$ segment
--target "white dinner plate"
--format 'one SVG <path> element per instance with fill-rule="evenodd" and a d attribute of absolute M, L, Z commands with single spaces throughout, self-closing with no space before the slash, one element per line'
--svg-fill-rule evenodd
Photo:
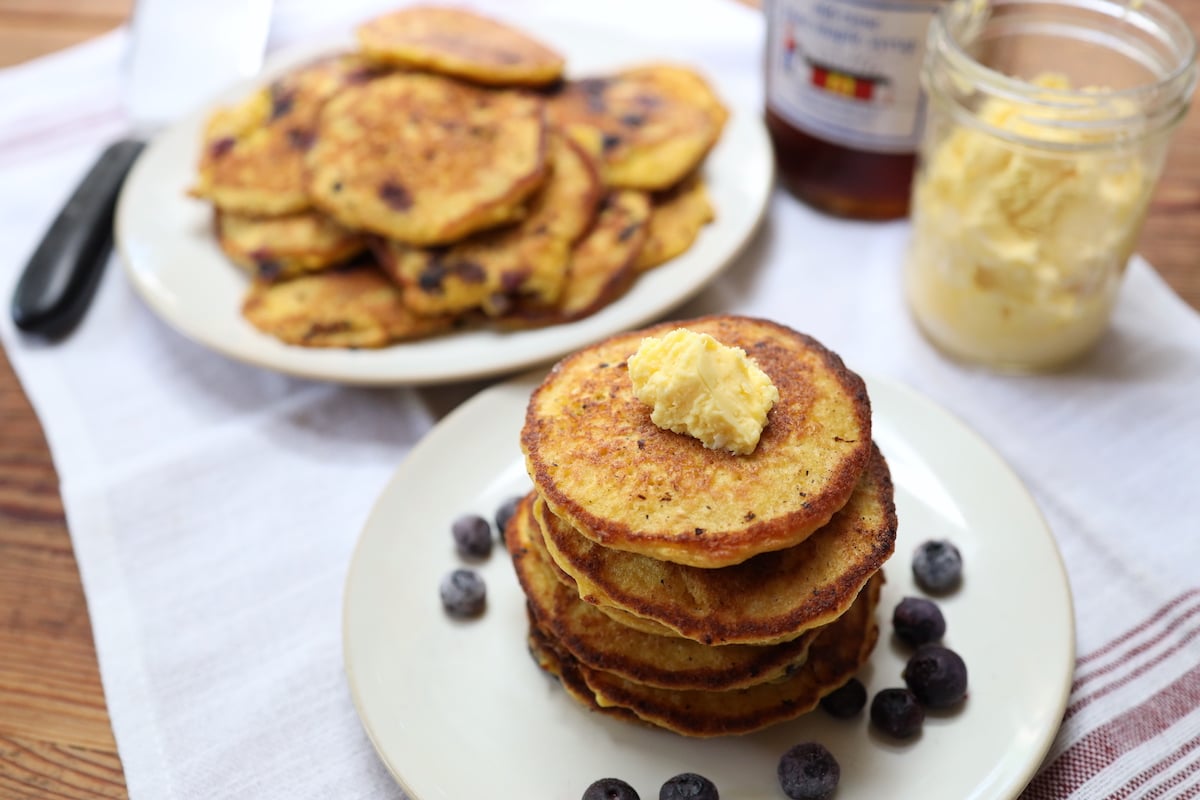
<path fill-rule="evenodd" d="M 207 109 L 186 118 L 156 138 L 133 167 L 120 196 L 115 223 L 116 245 L 127 274 L 147 305 L 178 332 L 233 359 L 302 377 L 358 384 L 420 384 L 495 375 L 546 362 L 610 334 L 650 322 L 693 296 L 725 268 L 746 245 L 763 216 L 773 181 L 773 156 L 759 108 L 760 98 L 737 96 L 737 87 L 724 85 L 718 71 L 707 73 L 732 111 L 722 136 L 702 167 L 717 216 L 685 254 L 640 277 L 623 297 L 592 316 L 570 324 L 519 332 L 473 330 L 375 350 L 316 349 L 287 345 L 255 329 L 239 313 L 249 278 L 225 259 L 213 236 L 211 206 L 186 194 L 194 176 Z M 539 18 L 520 23 L 565 53 L 570 75 L 605 73 L 641 61 L 663 59 L 661 47 L 608 30 L 573 26 L 568 20 Z M 275 60 L 267 75 L 279 73 L 287 66 L 351 43 L 347 42 L 306 48 Z M 243 97 L 255 84 L 246 83 L 228 92 L 221 103 Z"/>
<path fill-rule="evenodd" d="M 344 655 L 349 684 L 361 720 L 384 763 L 414 800 L 459 800 L 481 796 L 497 800 L 578 800 L 589 783 L 603 777 L 622 777 L 645 798 L 657 797 L 662 782 L 680 772 L 699 772 L 715 782 L 723 798 L 778 800 L 778 756 L 801 740 L 824 742 L 842 765 L 839 797 L 938 800 L 1015 797 L 1031 777 L 1055 736 L 1066 702 L 1075 659 L 1071 595 L 1056 544 L 1034 502 L 1010 468 L 971 430 L 923 397 L 885 380 L 868 380 L 876 438 L 895 479 L 899 533 L 879 611 L 881 641 L 860 676 L 870 693 L 900 685 L 906 650 L 891 637 L 891 611 L 902 596 L 917 594 L 910 568 L 913 547 L 927 538 L 949 538 L 964 554 L 964 586 L 940 602 L 948 624 L 945 643 L 963 656 L 969 671 L 969 696 L 960 710 L 931 713 L 918 739 L 900 744 L 871 730 L 865 713 L 844 722 L 820 712 L 744 737 L 693 740 L 583 710 L 535 665 L 527 651 L 524 600 L 506 552 L 499 550 L 479 566 L 488 588 L 488 610 L 476 621 L 452 621 L 441 610 L 438 585 L 444 574 L 463 565 L 454 551 L 450 527 L 457 516 L 474 512 L 490 518 L 504 499 L 529 489 L 517 441 L 528 397 L 541 375 L 526 375 L 484 391 L 449 415 L 412 451 L 383 492 L 364 528 L 347 578 L 344 602 Z"/>

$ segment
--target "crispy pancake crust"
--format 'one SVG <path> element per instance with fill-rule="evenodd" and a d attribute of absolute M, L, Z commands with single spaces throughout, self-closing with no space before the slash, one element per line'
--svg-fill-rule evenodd
<path fill-rule="evenodd" d="M 347 261 L 364 250 L 366 245 L 364 237 L 315 212 L 308 211 L 281 217 L 253 217 L 232 213 L 216 212 L 215 223 L 218 241 L 223 251 L 234 263 L 250 272 L 260 280 L 267 282 L 290 279 L 307 273 L 320 271 Z"/>
<path fill-rule="evenodd" d="M 605 200 L 590 231 L 571 251 L 560 296 L 552 305 L 530 302 L 519 302 L 503 317 L 507 327 L 531 327 L 569 322 L 589 316 L 620 297 L 636 278 L 635 262 L 646 240 L 650 213 L 649 197 L 643 192 L 623 190 L 610 194 Z"/>
<path fill-rule="evenodd" d="M 822 697 L 842 685 L 861 668 L 876 645 L 880 633 L 874 618 L 884 577 L 880 574 L 871 580 L 847 612 L 818 635 L 813 643 L 806 663 L 786 679 L 737 690 L 711 692 L 654 688 L 626 680 L 611 673 L 593 669 L 576 661 L 558 644 L 552 642 L 562 670 L 575 668 L 593 696 L 595 705 L 603 708 L 616 707 L 630 710 L 645 721 L 686 736 L 703 737 L 747 734 L 800 716 L 814 709 Z"/>
<path fill-rule="evenodd" d="M 295 213 L 310 207 L 303 161 L 316 133 L 318 115 L 328 100 L 345 86 L 365 82 L 378 74 L 358 56 L 349 54 L 321 59 L 293 70 L 234 105 L 216 110 L 206 124 L 197 180 L 190 193 L 209 200 L 222 210 L 264 216 Z"/>
<path fill-rule="evenodd" d="M 635 265 L 638 272 L 646 271 L 680 255 L 691 247 L 703 227 L 714 219 L 714 211 L 700 173 L 693 173 L 676 186 L 664 192 L 658 193 L 652 198 L 647 239 Z"/>
<path fill-rule="evenodd" d="M 440 76 L 416 73 L 398 73 L 344 90 L 326 105 L 320 116 L 316 141 L 308 155 L 309 187 L 312 202 L 348 227 L 365 229 L 415 246 L 444 245 L 474 232 L 520 218 L 526 198 L 541 185 L 546 172 L 546 130 L 541 99 L 529 94 L 507 90 L 486 90 Z"/>
<path fill-rule="evenodd" d="M 628 722 L 644 725 L 649 725 L 630 710 L 616 706 L 601 707 L 596 701 L 595 696 L 584 680 L 574 659 L 560 649 L 548 635 L 538 628 L 531 611 L 527 608 L 529 619 L 528 643 L 531 655 L 539 667 L 559 680 L 565 692 L 579 704 L 590 710 Z"/>
<path fill-rule="evenodd" d="M 357 37 L 367 58 L 386 64 L 432 71 L 484 84 L 538 86 L 552 83 L 561 77 L 565 61 L 558 53 L 524 33 L 494 20 L 463 9 L 424 6 L 404 9 L 372 19 L 358 28 Z"/>
<path fill-rule="evenodd" d="M 702 77 L 686 67 L 664 64 L 651 64 L 623 71 L 614 75 L 567 82 L 552 95 L 548 108 L 551 119 L 601 159 L 603 179 L 609 186 L 652 191 L 669 189 L 696 168 L 719 138 L 727 112 Z"/>
<path fill-rule="evenodd" d="M 255 327 L 288 343 L 310 347 L 376 348 L 398 341 L 423 337 L 451 329 L 453 319 L 442 317 L 420 317 L 404 307 L 397 288 L 374 265 L 356 265 L 273 284 L 258 282 L 253 284 L 243 304 L 243 314 Z"/>
<path fill-rule="evenodd" d="M 736 564 L 760 553 L 795 546 L 821 527 L 846 503 L 871 455 L 870 406 L 864 382 L 814 339 L 767 320 L 718 315 L 616 335 L 560 361 L 530 398 L 520 442 L 534 486 L 554 512 L 587 537 L 604 546 L 684 564 L 711 568 Z M 626 363 L 645 336 L 658 336 L 682 326 L 744 350 L 772 380 L 780 394 L 754 453 L 744 456 L 705 448 L 699 440 L 656 427 L 647 408 L 634 397 Z"/>
<path fill-rule="evenodd" d="M 421 314 L 455 313 L 478 308 L 492 316 L 507 311 L 518 297 L 553 304 L 563 292 L 572 246 L 591 226 L 603 191 L 593 160 L 563 136 L 552 136 L 551 143 L 550 175 L 532 198 L 526 219 L 514 225 L 482 232 L 442 249 L 423 249 L 393 241 L 383 242 L 379 252 L 382 266 L 402 288 L 406 305 Z"/>
<path fill-rule="evenodd" d="M 669 563 L 596 545 L 537 502 L 534 509 L 551 559 L 575 581 L 579 596 L 603 609 L 613 607 L 669 628 L 681 636 L 707 644 L 771 644 L 789 639 L 804 631 L 828 623 L 845 611 L 864 585 L 893 553 L 897 526 L 890 475 L 884 458 L 877 453 L 847 505 L 824 527 L 798 546 L 757 556 L 738 565 L 715 570 Z"/>
<path fill-rule="evenodd" d="M 651 635 L 621 625 L 582 600 L 577 594 L 557 579 L 533 514 L 533 494 L 522 500 L 508 528 L 506 538 L 515 570 L 536 621 L 574 657 L 591 668 L 608 671 L 628 680 L 659 688 L 718 690 L 741 688 L 781 678 L 803 663 L 816 630 L 773 648 L 738 645 L 710 647 L 680 637 Z"/>

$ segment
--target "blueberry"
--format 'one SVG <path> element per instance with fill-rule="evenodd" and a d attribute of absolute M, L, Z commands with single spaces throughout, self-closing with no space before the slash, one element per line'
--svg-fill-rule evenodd
<path fill-rule="evenodd" d="M 919 586 L 927 592 L 938 594 L 950 591 L 958 586 L 961 580 L 962 568 L 961 554 L 955 546 L 947 540 L 930 540 L 919 545 L 915 552 L 912 565 L 914 576 Z"/>
<path fill-rule="evenodd" d="M 944 708 L 955 705 L 965 697 L 967 689 L 967 670 L 963 659 L 954 651 L 939 645 L 929 644 L 919 648 L 909 660 L 902 674 L 908 687 L 921 703 L 930 708 Z"/>
<path fill-rule="evenodd" d="M 476 572 L 466 569 L 455 569 L 442 580 L 440 587 L 441 600 L 445 609 L 452 617 L 472 617 L 481 614 L 486 604 L 486 587 L 483 580 Z"/>
<path fill-rule="evenodd" d="M 628 784 L 620 779 L 612 778 L 605 778 L 596 781 L 587 788 L 582 796 L 582 800 L 640 800 L 639 794 Z"/>
<path fill-rule="evenodd" d="M 924 721 L 925 713 L 915 695 L 907 689 L 897 688 L 887 688 L 877 693 L 872 701 L 870 713 L 872 723 L 885 733 L 895 738 L 904 739 L 914 736 L 920 732 Z"/>
<path fill-rule="evenodd" d="M 847 719 L 859 713 L 865 705 L 867 696 L 865 686 L 856 678 L 851 678 L 846 684 L 822 698 L 820 702 L 821 707 L 829 714 L 839 719 Z"/>
<path fill-rule="evenodd" d="M 719 794 L 715 785 L 705 777 L 694 773 L 682 773 L 671 778 L 663 784 L 659 794 L 659 800 L 719 800 Z"/>
<path fill-rule="evenodd" d="M 895 633 L 901 640 L 913 646 L 917 646 L 941 640 L 946 630 L 945 620 L 938 606 L 928 599 L 915 597 L 906 597 L 895 607 L 893 615 L 893 625 Z"/>
<path fill-rule="evenodd" d="M 504 539 L 506 527 L 509 521 L 514 514 L 518 505 L 524 497 L 519 495 L 510 498 L 502 503 L 497 510 L 495 514 L 495 520 L 499 535 L 502 541 Z"/>
<path fill-rule="evenodd" d="M 456 547 L 460 555 L 473 558 L 484 558 L 490 555 L 493 544 L 491 529 L 489 522 L 481 516 L 475 515 L 465 515 L 455 520 L 452 524 L 452 532 Z"/>
<path fill-rule="evenodd" d="M 832 754 L 821 744 L 814 742 L 805 742 L 797 745 L 788 750 L 780 759 L 777 772 L 781 788 L 787 796 L 793 800 L 825 800 L 833 794 L 840 780 L 840 766 Z"/>

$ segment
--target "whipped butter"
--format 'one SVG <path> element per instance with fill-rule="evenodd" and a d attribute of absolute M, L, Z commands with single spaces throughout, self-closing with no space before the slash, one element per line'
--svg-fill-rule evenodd
<path fill-rule="evenodd" d="M 914 189 L 913 238 L 906 279 L 909 303 L 921 327 L 937 345 L 954 355 L 999 366 L 1032 369 L 1051 367 L 1083 352 L 1105 330 L 1126 263 L 1131 256 L 1156 176 L 1141 150 L 1102 137 L 1112 135 L 1096 123 L 1122 113 L 1119 100 L 1100 90 L 1085 90 L 1073 104 L 1048 103 L 1034 107 L 991 97 L 976 113 L 977 125 L 956 125 L 929 145 Z M 1070 90 L 1065 77 L 1046 73 L 1032 83 L 1045 90 Z"/>
<path fill-rule="evenodd" d="M 658 427 L 697 438 L 707 448 L 746 456 L 755 450 L 767 421 L 767 415 L 779 398 L 778 390 L 767 375 L 739 348 L 725 346 L 709 335 L 679 328 L 663 336 L 643 339 L 637 353 L 628 360 L 628 369 L 636 398 L 651 408 L 651 419 Z"/>

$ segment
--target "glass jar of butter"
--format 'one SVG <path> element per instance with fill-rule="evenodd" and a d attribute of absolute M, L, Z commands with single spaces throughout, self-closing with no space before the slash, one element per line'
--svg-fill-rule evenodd
<path fill-rule="evenodd" d="M 951 0 L 931 23 L 921 79 L 930 105 L 912 195 L 913 236 L 905 270 L 905 289 L 912 314 L 927 338 L 952 357 L 997 368 L 1030 371 L 1055 368 L 1086 352 L 1104 332 L 1153 190 L 1163 167 L 1170 134 L 1187 112 L 1196 80 L 1196 42 L 1186 22 L 1160 0 Z"/>

